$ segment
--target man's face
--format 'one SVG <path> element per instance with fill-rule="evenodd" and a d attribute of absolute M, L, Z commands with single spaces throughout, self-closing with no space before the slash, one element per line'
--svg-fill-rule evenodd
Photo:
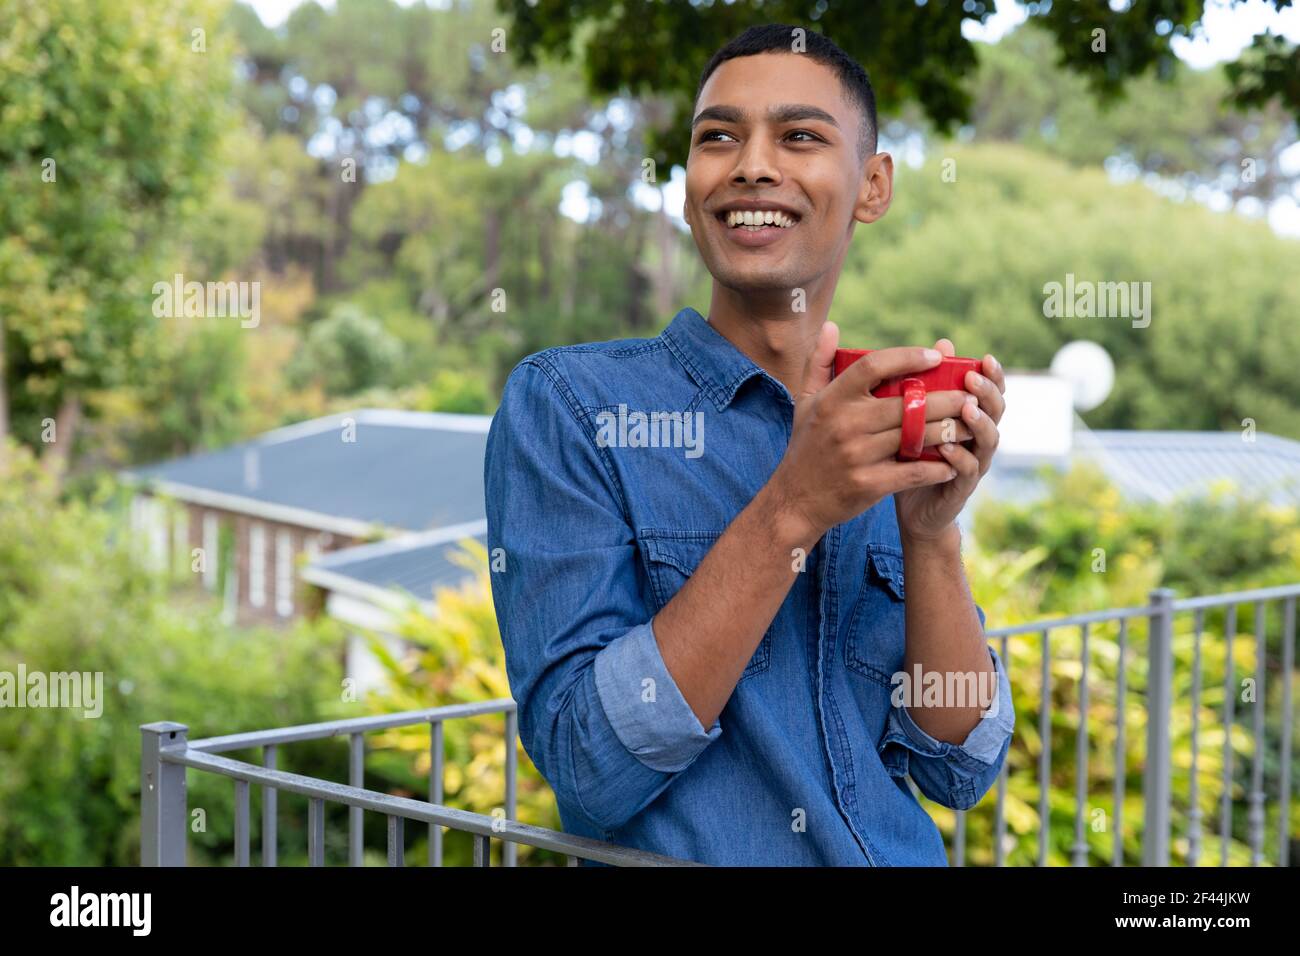
<path fill-rule="evenodd" d="M 855 219 L 866 222 L 882 216 L 890 201 L 888 183 L 880 197 L 879 176 L 871 178 L 869 169 L 893 178 L 888 154 L 878 154 L 865 165 L 856 151 L 862 114 L 847 98 L 834 70 L 800 54 L 766 53 L 727 60 L 713 72 L 699 95 L 688 158 L 684 215 L 705 263 L 717 283 L 740 292 L 810 287 L 824 273 L 838 274 Z M 759 208 L 785 214 L 775 224 L 758 227 L 733 226 L 726 212 L 737 203 L 751 205 L 757 199 Z"/>

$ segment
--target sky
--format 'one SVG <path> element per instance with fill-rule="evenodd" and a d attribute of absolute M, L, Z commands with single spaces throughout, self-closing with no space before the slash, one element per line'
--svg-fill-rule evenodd
<path fill-rule="evenodd" d="M 1266 0 L 1251 0 L 1234 8 L 1232 0 L 1207 0 L 1201 30 L 1192 38 L 1176 38 L 1173 44 L 1175 55 L 1197 70 L 1237 58 L 1255 35 L 1267 29 L 1300 44 L 1300 5 L 1279 12 Z M 996 0 L 996 11 L 983 25 L 964 20 L 962 33 L 973 41 L 995 42 L 1028 18 L 1023 5 L 1015 0 Z M 637 200 L 647 208 L 656 209 L 665 193 L 668 206 L 682 229 L 686 227 L 679 214 L 684 200 L 684 171 L 676 167 L 663 191 L 639 183 Z M 1300 237 L 1300 204 L 1293 199 L 1282 199 L 1263 211 L 1272 227 L 1279 234 Z M 579 221 L 585 221 L 596 212 L 583 183 L 575 181 L 565 191 L 560 211 Z M 246 0 L 255 10 L 269 28 L 282 24 L 293 9 L 305 0 Z M 594 163 L 600 141 L 594 134 L 579 132 L 556 146 Z M 888 144 L 901 161 L 917 164 L 923 155 L 914 150 L 907 156 L 907 144 Z M 1300 165 L 1300 144 L 1281 155 L 1286 165 Z M 1222 199 L 1211 196 L 1200 200 L 1218 209 Z M 1122 10 L 1130 0 L 1111 0 L 1111 7 Z M 427 0 L 428 5 L 436 7 L 447 5 L 441 0 Z M 333 7 L 333 0 L 318 0 L 324 6 Z M 396 0 L 404 6 L 417 0 Z"/>

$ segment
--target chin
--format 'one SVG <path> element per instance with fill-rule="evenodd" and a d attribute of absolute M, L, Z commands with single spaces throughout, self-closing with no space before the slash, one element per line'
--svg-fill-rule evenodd
<path fill-rule="evenodd" d="M 757 265 L 742 269 L 730 269 L 710 270 L 715 279 L 724 286 L 742 292 L 766 293 L 781 291 L 788 293 L 795 288 L 808 288 L 808 280 L 796 274 L 796 270 L 785 268 L 775 270 Z"/>

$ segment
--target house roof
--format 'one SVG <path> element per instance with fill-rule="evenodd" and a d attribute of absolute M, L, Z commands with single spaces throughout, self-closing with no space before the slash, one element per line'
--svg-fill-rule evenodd
<path fill-rule="evenodd" d="M 1242 432 L 1088 430 L 1080 424 L 1076 428 L 1068 460 L 1054 462 L 1058 467 L 1086 462 L 1096 465 L 1128 500 L 1162 502 L 1206 494 L 1216 485 L 1229 481 L 1238 492 L 1282 505 L 1300 503 L 1300 442 L 1265 433 L 1255 433 L 1253 442 L 1245 439 Z M 986 493 L 999 499 L 1033 499 L 1044 490 L 1031 462 L 1012 467 L 995 459 L 987 481 Z"/>
<path fill-rule="evenodd" d="M 490 416 L 369 409 L 362 409 L 324 417 L 271 431 L 251 441 L 123 472 L 124 478 L 145 483 L 178 499 L 352 536 L 364 536 L 375 530 L 414 532 L 484 519 L 483 463 Z"/>
<path fill-rule="evenodd" d="M 381 606 L 393 605 L 412 595 L 424 605 L 431 605 L 436 589 L 457 586 L 474 574 L 453 558 L 466 538 L 486 544 L 486 519 L 345 549 L 320 556 L 302 572 L 303 579 L 326 589 L 365 599 Z M 394 589 L 407 594 L 394 594 Z"/>
<path fill-rule="evenodd" d="M 1242 432 L 1116 431 L 1076 432 L 1074 459 L 1095 462 L 1127 498 L 1166 502 L 1174 498 L 1207 493 L 1218 482 L 1229 481 L 1242 493 L 1281 504 L 1300 504 L 1300 442 L 1265 433 L 1257 433 L 1248 441 Z"/>

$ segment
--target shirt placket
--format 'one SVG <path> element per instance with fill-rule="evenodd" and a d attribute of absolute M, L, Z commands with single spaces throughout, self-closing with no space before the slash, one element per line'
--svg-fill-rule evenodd
<path fill-rule="evenodd" d="M 836 806 L 869 865 L 878 866 L 879 853 L 873 849 L 854 821 L 857 807 L 854 771 L 847 735 L 832 691 L 829 676 L 833 671 L 838 623 L 838 591 L 835 572 L 841 536 L 841 525 L 830 529 L 813 549 L 810 559 L 814 561 L 817 589 L 815 608 L 817 620 L 817 637 L 814 658 L 817 662 L 815 707 L 824 748 L 832 771 L 831 784 Z M 781 406 L 787 444 L 792 433 L 794 405 L 785 390 L 769 379 L 772 394 Z"/>
<path fill-rule="evenodd" d="M 823 743 L 831 770 L 831 783 L 836 805 L 869 865 L 878 866 L 879 856 L 856 823 L 857 784 L 849 741 L 833 690 L 832 675 L 838 642 L 838 608 L 837 565 L 842 536 L 841 526 L 837 525 L 828 531 L 818 546 L 821 554 L 817 564 L 818 610 L 816 700 L 817 712 Z"/>

